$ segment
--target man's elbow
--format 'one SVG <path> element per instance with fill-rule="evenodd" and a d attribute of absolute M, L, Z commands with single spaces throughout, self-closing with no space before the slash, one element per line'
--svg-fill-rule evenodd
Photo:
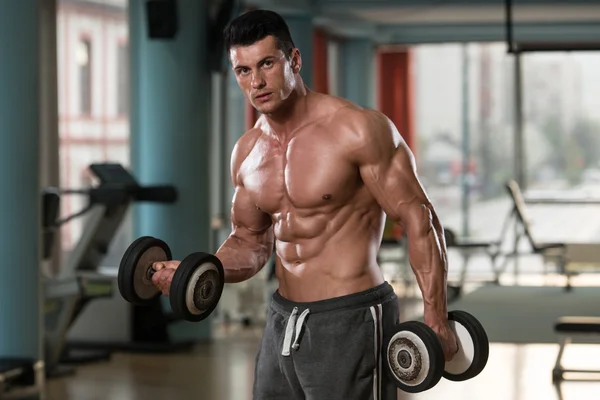
<path fill-rule="evenodd" d="M 252 278 L 258 272 L 254 268 L 248 267 L 237 269 L 225 269 L 225 283 L 238 283 L 243 282 Z"/>

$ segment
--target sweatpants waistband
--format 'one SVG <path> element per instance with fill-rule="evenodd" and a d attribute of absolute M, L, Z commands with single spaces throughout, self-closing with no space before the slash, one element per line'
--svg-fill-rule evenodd
<path fill-rule="evenodd" d="M 278 289 L 273 295 L 271 306 L 276 311 L 282 313 L 289 314 L 295 309 L 300 312 L 306 309 L 310 309 L 311 314 L 352 308 L 367 307 L 384 302 L 393 298 L 395 294 L 393 288 L 388 282 L 384 283 L 364 291 L 333 298 L 311 302 L 295 302 L 285 298 L 280 294 Z"/>

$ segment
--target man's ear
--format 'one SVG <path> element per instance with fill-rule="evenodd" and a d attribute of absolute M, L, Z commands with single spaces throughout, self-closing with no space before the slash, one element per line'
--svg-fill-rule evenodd
<path fill-rule="evenodd" d="M 301 69 L 302 65 L 302 61 L 301 57 L 300 50 L 296 48 L 293 48 L 291 54 L 291 66 L 294 73 L 299 73 Z"/>

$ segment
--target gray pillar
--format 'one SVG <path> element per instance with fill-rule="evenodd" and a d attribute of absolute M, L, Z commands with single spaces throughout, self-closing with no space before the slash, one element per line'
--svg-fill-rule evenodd
<path fill-rule="evenodd" d="M 527 190 L 526 147 L 526 141 L 524 135 L 523 97 L 522 78 L 523 72 L 522 68 L 521 53 L 514 53 L 514 108 L 515 115 L 514 124 L 514 152 L 515 174 L 516 179 L 522 190 Z"/>
<path fill-rule="evenodd" d="M 372 41 L 368 39 L 353 38 L 344 40 L 340 46 L 340 75 L 339 90 L 340 96 L 345 98 L 363 107 L 374 108 L 374 87 L 375 83 L 374 78 L 374 58 L 375 54 Z"/>
<path fill-rule="evenodd" d="M 193 0 L 179 0 L 177 4 L 179 30 L 175 38 L 167 39 L 153 39 L 149 37 L 144 2 L 130 2 L 130 38 L 132 50 L 132 74 L 131 154 L 133 171 L 143 184 L 174 184 L 180 194 L 177 203 L 169 205 L 152 204 L 136 206 L 134 217 L 134 236 L 151 235 L 165 240 L 171 248 L 175 259 L 182 259 L 191 252 L 202 251 L 210 252 L 210 139 L 211 75 L 209 70 L 207 42 L 208 26 L 208 2 Z M 199 323 L 181 322 L 173 325 L 171 333 L 175 339 L 208 339 L 211 333 L 209 319 Z M 168 308 L 168 300 L 164 298 L 164 305 Z"/>
<path fill-rule="evenodd" d="M 6 4 L 6 9 L 0 12 L 0 53 L 2 57 L 0 64 L 0 78 L 3 86 L 0 92 L 0 135 L 4 141 L 0 147 L 0 185 L 4 189 L 0 201 L 0 253 L 2 257 L 4 271 L 0 280 L 0 357 L 31 357 L 39 360 L 41 356 L 40 285 L 40 194 L 39 190 L 40 180 L 40 60 L 39 1 L 21 0 Z"/>
<path fill-rule="evenodd" d="M 245 118 L 244 120 L 246 99 L 239 87 L 234 74 L 230 73 L 228 76 L 227 88 L 228 94 L 228 111 L 227 109 L 228 121 L 227 128 L 225 133 L 226 139 L 226 151 L 229 156 L 229 160 L 235 144 L 245 132 Z M 231 206 L 231 202 L 234 192 L 230 176 L 231 175 L 227 175 L 227 186 L 228 190 L 226 196 L 228 210 Z M 229 218 L 226 223 L 230 224 Z M 230 169 L 228 163 L 227 168 Z"/>
<path fill-rule="evenodd" d="M 40 93 L 41 97 L 40 144 L 41 149 L 40 154 L 40 184 L 42 188 L 50 186 L 60 187 L 59 166 L 59 137 L 58 76 L 57 22 L 57 0 L 44 0 L 41 4 L 41 15 L 40 34 L 41 44 L 40 53 L 43 60 L 40 64 L 41 70 Z M 54 238 L 54 244 L 52 250 L 52 256 L 42 264 L 44 273 L 50 276 L 56 276 L 60 271 L 62 246 L 61 237 L 57 234 Z"/>
<path fill-rule="evenodd" d="M 293 40 L 296 47 L 300 50 L 302 61 L 302 68 L 300 74 L 307 87 L 312 88 L 313 86 L 313 27 L 312 16 L 308 15 L 295 14 L 293 15 L 282 15 L 288 25 Z"/>

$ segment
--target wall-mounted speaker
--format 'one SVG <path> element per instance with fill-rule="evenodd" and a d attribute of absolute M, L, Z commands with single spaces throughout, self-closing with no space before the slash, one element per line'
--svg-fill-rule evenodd
<path fill-rule="evenodd" d="M 149 37 L 153 39 L 171 39 L 175 37 L 178 31 L 178 17 L 176 0 L 147 0 L 146 2 L 147 30 Z"/>

